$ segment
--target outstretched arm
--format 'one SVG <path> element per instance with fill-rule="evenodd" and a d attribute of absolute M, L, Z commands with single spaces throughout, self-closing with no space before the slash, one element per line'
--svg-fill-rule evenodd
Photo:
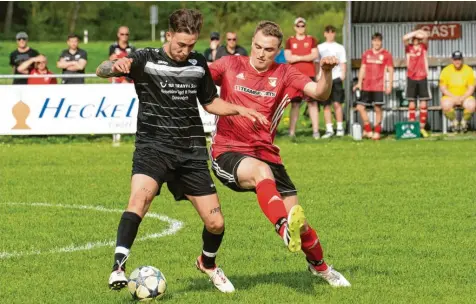
<path fill-rule="evenodd" d="M 268 121 L 265 116 L 253 109 L 248 108 L 229 103 L 219 98 L 215 98 L 212 102 L 208 104 L 203 106 L 206 111 L 212 114 L 223 116 L 240 115 L 246 117 L 254 122 L 257 120 L 263 125 L 267 125 Z"/>
<path fill-rule="evenodd" d="M 319 63 L 322 71 L 320 79 L 316 82 L 308 82 L 304 88 L 304 93 L 308 96 L 321 101 L 324 101 L 328 99 L 331 92 L 332 86 L 332 71 L 333 67 L 340 63 L 336 57 L 331 56 L 329 57 L 322 57 Z"/>
<path fill-rule="evenodd" d="M 125 57 L 118 60 L 110 61 L 111 60 L 105 61 L 99 65 L 96 71 L 96 75 L 102 78 L 106 78 L 123 76 L 129 73 L 133 59 Z"/>

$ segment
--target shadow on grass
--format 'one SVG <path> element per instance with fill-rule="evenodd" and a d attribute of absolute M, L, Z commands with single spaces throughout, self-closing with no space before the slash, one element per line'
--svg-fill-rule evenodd
<path fill-rule="evenodd" d="M 230 276 L 229 278 L 238 292 L 250 289 L 262 285 L 281 285 L 284 287 L 293 288 L 296 292 L 311 295 L 317 294 L 314 288 L 317 285 L 323 285 L 328 286 L 327 282 L 319 278 L 312 276 L 308 271 L 300 271 L 298 272 L 272 272 L 267 274 L 263 274 Z M 217 291 L 213 285 L 204 276 L 199 278 L 190 278 L 188 281 L 188 286 L 181 290 L 176 291 L 178 294 L 197 291 L 208 291 L 213 292 Z M 173 294 L 169 296 L 173 298 Z"/>

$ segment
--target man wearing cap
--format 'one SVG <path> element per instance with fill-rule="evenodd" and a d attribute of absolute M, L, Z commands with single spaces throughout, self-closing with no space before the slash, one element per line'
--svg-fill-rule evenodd
<path fill-rule="evenodd" d="M 452 63 L 443 69 L 440 75 L 440 90 L 443 95 L 441 103 L 445 115 L 452 123 L 452 130 L 455 132 L 461 131 L 466 132 L 468 128 L 468 123 L 476 109 L 476 102 L 474 96 L 472 96 L 475 90 L 475 77 L 472 68 L 463 63 L 463 55 L 461 51 L 456 51 L 452 53 Z M 464 107 L 463 117 L 460 122 L 456 119 L 455 107 Z"/>
<path fill-rule="evenodd" d="M 237 34 L 234 32 L 227 32 L 226 35 L 226 44 L 223 46 L 218 47 L 216 54 L 216 60 L 220 59 L 222 57 L 231 55 L 242 56 L 248 56 L 247 52 L 244 48 L 237 44 Z"/>
<path fill-rule="evenodd" d="M 217 50 L 219 46 L 220 42 L 220 34 L 217 32 L 212 32 L 210 35 L 210 47 L 205 50 L 203 55 L 209 63 L 214 62 L 216 59 Z"/>
<path fill-rule="evenodd" d="M 33 64 L 28 67 L 30 68 L 19 71 L 18 68 L 22 63 L 30 59 L 39 55 L 39 52 L 33 49 L 28 46 L 28 37 L 27 33 L 23 32 L 19 32 L 16 36 L 17 45 L 17 49 L 10 54 L 10 60 L 9 64 L 13 67 L 13 73 L 17 75 L 29 74 L 33 68 Z M 27 84 L 28 79 L 14 79 L 12 84 Z"/>
<path fill-rule="evenodd" d="M 287 62 L 293 65 L 302 73 L 314 80 L 316 75 L 314 61 L 318 58 L 317 39 L 309 35 L 306 35 L 306 19 L 299 17 L 294 20 L 294 28 L 296 35 L 288 38 L 285 48 L 285 57 Z M 303 100 L 302 96 L 297 96 L 291 99 L 290 125 L 289 134 L 291 137 L 295 137 L 296 126 L 299 114 L 299 110 L 302 99 Z M 316 139 L 320 138 L 319 129 L 318 110 L 317 101 L 308 98 L 308 103 L 309 115 L 311 119 L 313 132 L 313 137 Z"/>

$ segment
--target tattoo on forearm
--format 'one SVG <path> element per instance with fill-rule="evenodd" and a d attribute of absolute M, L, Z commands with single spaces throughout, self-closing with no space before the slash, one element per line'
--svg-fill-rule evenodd
<path fill-rule="evenodd" d="M 210 210 L 210 214 L 220 213 L 221 211 L 221 207 L 217 207 L 215 208 L 214 208 Z"/>
<path fill-rule="evenodd" d="M 116 77 L 124 75 L 123 73 L 119 72 L 112 72 L 112 68 L 115 62 L 116 61 L 105 61 L 99 65 L 96 71 L 97 76 L 101 77 L 102 78 Z"/>

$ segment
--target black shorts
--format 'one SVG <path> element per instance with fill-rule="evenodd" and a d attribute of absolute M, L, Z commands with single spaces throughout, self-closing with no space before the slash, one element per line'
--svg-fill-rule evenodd
<path fill-rule="evenodd" d="M 361 94 L 361 100 L 356 102 L 358 103 L 356 104 L 366 105 L 364 106 L 383 105 L 384 103 L 384 92 L 382 91 L 362 91 Z"/>
<path fill-rule="evenodd" d="M 216 159 L 212 160 L 212 169 L 215 175 L 224 185 L 233 190 L 239 192 L 246 192 L 250 191 L 255 192 L 255 189 L 244 189 L 239 186 L 237 172 L 238 166 L 242 160 L 250 156 L 236 152 L 227 152 L 222 154 Z M 276 182 L 277 189 L 282 197 L 292 196 L 297 194 L 297 191 L 286 171 L 284 165 L 269 162 L 259 159 L 269 165 L 271 169 Z"/>
<path fill-rule="evenodd" d="M 333 80 L 331 92 L 330 96 L 326 102 L 320 103 L 325 106 L 330 105 L 334 102 L 344 103 L 345 97 L 345 93 L 344 91 L 342 79 L 338 78 Z"/>
<path fill-rule="evenodd" d="M 168 154 L 149 147 L 137 147 L 134 153 L 133 158 L 132 175 L 137 174 L 144 174 L 154 179 L 159 184 L 159 189 L 156 195 L 160 194 L 162 184 L 167 183 L 168 188 L 176 200 L 187 200 L 186 195 L 195 196 L 202 196 L 216 193 L 216 189 L 209 170 L 207 160 L 197 160 L 182 158 L 178 155 Z"/>
<path fill-rule="evenodd" d="M 406 99 L 409 100 L 413 101 L 418 99 L 419 100 L 430 100 L 430 96 L 427 79 L 426 78 L 422 80 L 415 80 L 408 78 L 407 77 L 407 82 Z"/>
<path fill-rule="evenodd" d="M 304 100 L 309 101 L 315 101 L 315 100 L 307 96 L 300 95 L 298 96 L 291 97 L 290 103 L 300 103 Z M 309 78 L 313 81 L 315 81 L 316 78 L 315 77 L 311 77 Z"/>

